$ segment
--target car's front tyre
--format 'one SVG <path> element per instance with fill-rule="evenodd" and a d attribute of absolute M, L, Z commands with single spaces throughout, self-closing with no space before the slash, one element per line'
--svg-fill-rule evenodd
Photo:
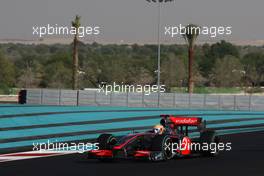
<path fill-rule="evenodd" d="M 156 135 L 152 140 L 151 150 L 153 154 L 151 157 L 151 160 L 156 161 L 167 160 L 172 158 L 173 157 L 172 148 L 172 142 L 171 138 L 167 135 Z"/>

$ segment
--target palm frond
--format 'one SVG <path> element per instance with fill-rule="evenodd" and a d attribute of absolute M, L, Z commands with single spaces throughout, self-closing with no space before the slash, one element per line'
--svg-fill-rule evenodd
<path fill-rule="evenodd" d="M 76 20 L 72 21 L 72 26 L 76 28 L 79 28 L 81 25 L 80 20 L 81 18 L 78 14 L 77 16 L 76 14 L 75 19 Z"/>
<path fill-rule="evenodd" d="M 182 35 L 186 42 L 188 43 L 189 47 L 193 47 L 196 40 L 200 33 L 200 29 L 201 31 L 200 27 L 194 24 L 190 24 L 186 26 L 184 30 L 186 31 L 182 31 L 183 34 Z"/>

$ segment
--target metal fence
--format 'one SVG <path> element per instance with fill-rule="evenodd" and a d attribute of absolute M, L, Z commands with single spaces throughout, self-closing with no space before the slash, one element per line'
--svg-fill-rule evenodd
<path fill-rule="evenodd" d="M 40 89 L 28 89 L 27 92 L 27 104 L 59 105 L 70 105 L 83 106 L 87 105 L 92 106 L 116 106 L 139 107 L 157 107 L 174 108 L 204 109 L 216 109 L 239 110 L 264 110 L 264 96 L 250 95 L 222 95 L 200 94 L 190 94 L 168 93 L 160 93 L 160 102 L 158 102 L 158 93 L 152 93 L 149 95 L 145 95 L 145 93 L 120 93 L 115 93 L 113 92 L 107 95 L 102 92 L 86 90 L 62 90 Z"/>

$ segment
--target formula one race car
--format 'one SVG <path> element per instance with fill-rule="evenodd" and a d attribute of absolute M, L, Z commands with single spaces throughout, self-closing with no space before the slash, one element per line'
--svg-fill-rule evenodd
<path fill-rule="evenodd" d="M 166 160 L 179 157 L 198 155 L 207 156 L 216 156 L 219 152 L 218 150 L 212 149 L 209 146 L 213 143 L 217 145 L 219 142 L 219 138 L 214 130 L 206 129 L 205 125 L 205 121 L 202 121 L 202 118 L 194 117 L 181 117 L 170 115 L 161 115 L 160 125 L 155 126 L 153 130 L 142 133 L 134 133 L 118 138 L 117 138 L 110 134 L 101 134 L 97 139 L 99 150 L 92 150 L 88 152 L 88 158 L 94 158 L 98 159 L 102 161 L 107 161 L 115 159 L 145 159 L 153 161 L 157 161 Z M 191 139 L 189 136 L 189 132 L 196 132 L 200 133 L 200 136 Z"/>

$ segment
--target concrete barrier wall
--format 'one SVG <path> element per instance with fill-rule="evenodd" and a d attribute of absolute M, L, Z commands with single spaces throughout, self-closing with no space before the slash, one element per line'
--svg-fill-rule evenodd
<path fill-rule="evenodd" d="M 42 96 L 41 94 L 42 99 L 41 104 L 48 105 L 60 105 L 61 101 L 60 100 L 61 96 L 60 98 L 60 90 L 52 90 L 44 89 L 40 92 L 42 92 Z"/>
<path fill-rule="evenodd" d="M 83 105 L 97 105 L 96 100 L 96 91 L 87 91 L 79 90 L 78 103 L 78 105 L 82 106 Z"/>
<path fill-rule="evenodd" d="M 86 106 L 84 105 L 93 106 L 115 106 L 138 107 L 155 107 L 178 108 L 201 109 L 215 109 L 238 110 L 264 110 L 264 96 L 240 95 L 221 95 L 199 94 L 189 94 L 167 93 L 161 93 L 160 96 L 156 93 L 152 93 L 149 95 L 145 95 L 145 93 L 129 93 L 125 92 L 119 93 L 110 93 L 106 94 L 102 92 L 92 91 L 87 91 L 81 90 L 77 91 L 73 90 L 60 90 L 38 89 L 31 89 L 27 91 L 27 104 L 59 105 L 73 105 Z"/>
<path fill-rule="evenodd" d="M 74 105 L 74 106 L 78 105 L 78 91 L 70 90 L 60 90 L 60 96 L 59 101 L 60 101 L 59 105 Z"/>
<path fill-rule="evenodd" d="M 42 89 L 28 89 L 27 92 L 27 98 L 26 100 L 27 104 L 43 104 L 42 99 L 43 94 Z"/>

